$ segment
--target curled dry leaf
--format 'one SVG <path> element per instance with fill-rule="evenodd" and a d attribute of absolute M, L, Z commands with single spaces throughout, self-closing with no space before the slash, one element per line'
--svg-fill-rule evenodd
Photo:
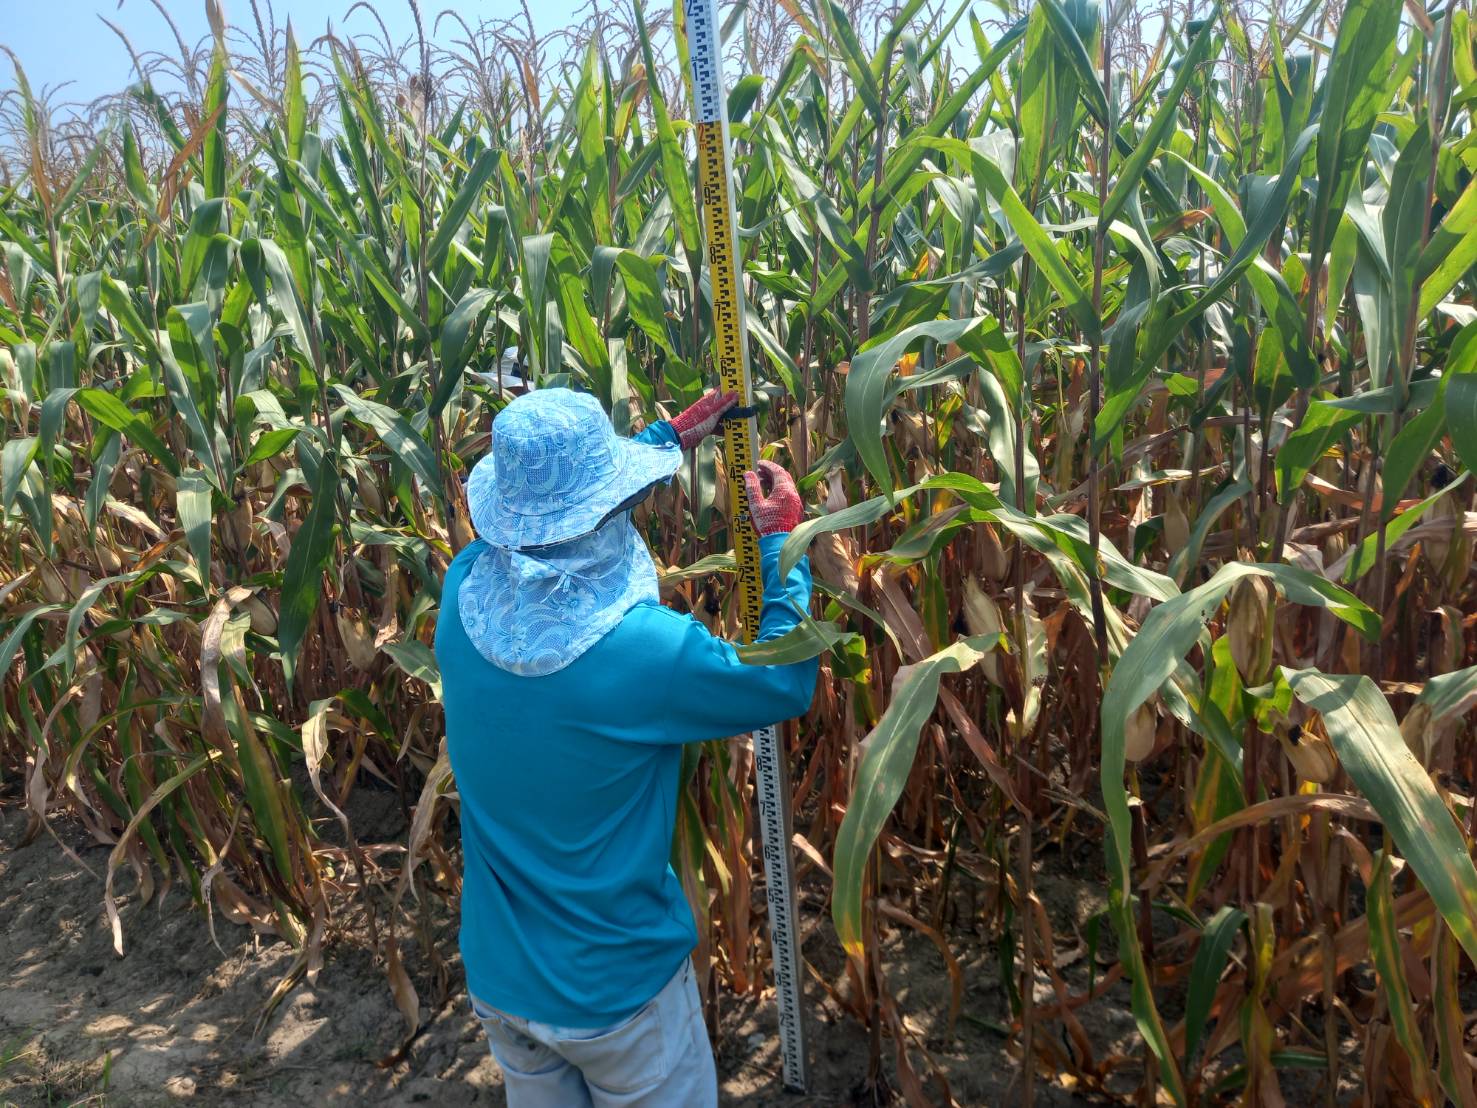
<path fill-rule="evenodd" d="M 859 589 L 859 579 L 856 568 L 856 554 L 854 541 L 838 532 L 824 532 L 815 539 L 810 551 L 810 557 L 818 577 L 845 592 L 855 595 Z"/>
<path fill-rule="evenodd" d="M 1459 609 L 1450 605 L 1443 605 L 1433 612 L 1435 625 L 1430 644 L 1430 668 L 1433 675 L 1448 673 L 1460 667 L 1464 659 L 1466 645 L 1464 636 L 1463 615 Z"/>

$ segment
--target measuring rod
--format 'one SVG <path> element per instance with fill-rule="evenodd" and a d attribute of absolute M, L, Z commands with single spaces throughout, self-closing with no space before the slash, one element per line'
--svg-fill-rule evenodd
<path fill-rule="evenodd" d="M 715 0 L 684 0 L 715 336 L 715 357 L 723 389 L 739 394 L 741 407 L 752 407 L 752 392 L 744 329 L 745 308 L 738 257 L 730 141 L 722 72 L 720 35 Z M 752 733 L 785 1088 L 803 1093 L 807 1086 L 807 1055 L 802 1006 L 802 969 L 798 949 L 791 849 L 791 798 L 787 760 L 775 726 Z M 763 593 L 758 542 L 749 514 L 742 473 L 753 468 L 756 457 L 756 418 L 725 420 L 722 439 L 732 513 L 730 527 L 738 573 L 737 589 L 745 643 L 758 635 Z"/>

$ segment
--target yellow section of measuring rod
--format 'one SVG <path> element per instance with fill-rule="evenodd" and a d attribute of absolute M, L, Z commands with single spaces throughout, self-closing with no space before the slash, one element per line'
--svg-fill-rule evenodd
<path fill-rule="evenodd" d="M 715 358 L 723 390 L 737 393 L 742 407 L 752 406 L 743 321 L 743 291 L 740 282 L 730 173 L 723 125 L 716 122 L 697 124 L 699 164 L 715 330 Z M 743 642 L 753 642 L 758 633 L 762 599 L 758 542 L 748 510 L 743 473 L 753 468 L 756 457 L 754 418 L 726 420 L 722 440 L 732 511 L 731 527 L 738 578 L 737 582 Z"/>

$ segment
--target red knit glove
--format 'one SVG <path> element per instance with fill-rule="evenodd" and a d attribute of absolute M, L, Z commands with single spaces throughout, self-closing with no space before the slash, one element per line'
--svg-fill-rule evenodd
<path fill-rule="evenodd" d="M 692 449 L 712 433 L 725 413 L 738 404 L 738 394 L 730 392 L 709 391 L 698 401 L 671 419 L 670 423 L 678 435 L 682 449 Z"/>
<path fill-rule="evenodd" d="M 803 519 L 805 512 L 804 505 L 793 479 L 785 469 L 774 462 L 762 460 L 757 463 L 758 472 L 750 471 L 744 474 L 749 508 L 757 534 L 761 536 L 791 532 Z M 770 492 L 765 496 L 763 488 L 767 484 Z"/>

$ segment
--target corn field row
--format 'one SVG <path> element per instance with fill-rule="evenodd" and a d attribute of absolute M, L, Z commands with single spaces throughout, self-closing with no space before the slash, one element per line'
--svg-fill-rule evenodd
<path fill-rule="evenodd" d="M 932 939 L 962 995 L 958 957 L 984 943 L 1003 964 L 1024 1103 L 1053 1075 L 1126 1103 L 1279 1105 L 1290 1082 L 1332 1104 L 1352 1078 L 1365 1104 L 1477 1104 L 1477 909 L 1473 474 L 1477 461 L 1477 33 L 1465 5 L 1366 0 L 1251 16 L 1231 5 L 1149 19 L 1122 1 L 1042 0 L 999 21 L 914 0 L 862 16 L 829 0 L 781 0 L 773 14 L 724 7 L 728 44 L 749 66 L 730 91 L 751 344 L 766 454 L 802 473 L 812 512 L 784 549 L 815 564 L 822 681 L 810 713 L 787 729 L 805 911 L 846 954 L 826 993 L 872 1033 L 871 1097 L 951 1100 L 890 986 L 884 943 L 900 930 Z M 508 64 L 454 96 L 423 48 L 405 83 L 338 38 L 300 46 L 274 23 L 249 67 L 234 53 L 222 15 L 178 95 L 142 83 L 63 137 L 18 68 L 0 220 L 0 542 L 0 791 L 23 798 L 35 836 L 64 815 L 111 849 L 98 888 L 121 952 L 132 905 L 182 884 L 201 910 L 289 939 L 302 953 L 275 999 L 317 972 L 350 904 L 364 906 L 411 1041 L 423 991 L 447 988 L 418 898 L 455 899 L 455 790 L 443 751 L 432 640 L 442 570 L 471 536 L 460 482 L 484 451 L 512 360 L 528 380 L 591 390 L 625 431 L 679 409 L 712 382 L 710 316 L 677 3 L 657 24 L 637 5 L 552 75 Z M 705 995 L 763 990 L 768 976 L 747 747 L 725 741 L 687 750 L 673 862 L 696 908 Z M 642 514 L 669 601 L 734 634 L 725 485 L 711 440 Z M 1108 893 L 1090 979 L 1069 981 L 1035 883 L 1040 862 L 1086 842 L 1099 857 Z M 355 790 L 389 787 L 413 814 L 407 842 L 363 841 L 349 816 Z M 1089 1034 L 1095 1002 L 1127 985 L 1140 1048 L 1115 1055 Z M 968 883 L 982 916 L 961 919 L 957 893 Z"/>

